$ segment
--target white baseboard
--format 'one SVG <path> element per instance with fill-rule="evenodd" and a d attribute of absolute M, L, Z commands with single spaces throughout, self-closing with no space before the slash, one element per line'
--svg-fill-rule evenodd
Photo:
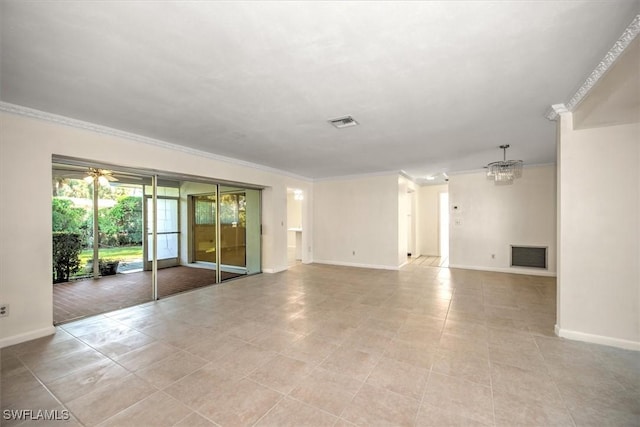
<path fill-rule="evenodd" d="M 270 268 L 266 268 L 261 271 L 264 273 L 268 273 L 272 274 L 277 273 L 288 270 L 289 267 L 287 266 L 278 266 L 280 267 Z"/>
<path fill-rule="evenodd" d="M 640 351 L 640 342 L 592 334 L 576 331 L 568 330 L 560 328 L 556 324 L 555 328 L 556 334 L 560 337 L 572 340 L 580 341 L 597 344 L 610 346 L 629 350 Z"/>
<path fill-rule="evenodd" d="M 465 269 L 470 270 L 486 271 L 495 272 L 515 274 L 528 275 L 542 276 L 549 277 L 556 277 L 558 273 L 545 270 L 532 269 L 518 268 L 503 268 L 495 267 L 475 266 L 461 265 L 449 264 L 449 268 Z"/>
<path fill-rule="evenodd" d="M 314 263 L 330 265 L 343 266 L 361 268 L 377 269 L 390 270 L 399 270 L 400 266 L 377 265 L 369 264 L 365 264 L 345 262 L 325 260 L 313 260 Z"/>
<path fill-rule="evenodd" d="M 45 328 L 35 330 L 20 334 L 15 335 L 0 339 L 0 348 L 2 348 L 17 344 L 39 338 L 50 335 L 55 334 L 56 328 L 52 325 Z"/>

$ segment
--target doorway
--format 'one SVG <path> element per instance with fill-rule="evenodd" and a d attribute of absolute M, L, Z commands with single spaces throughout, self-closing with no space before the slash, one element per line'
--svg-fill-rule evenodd
<path fill-rule="evenodd" d="M 407 193 L 407 256 L 410 257 L 414 256 L 416 254 L 415 241 L 416 228 L 415 221 L 415 216 L 413 215 L 415 203 L 415 193 L 413 189 L 409 189 Z"/>
<path fill-rule="evenodd" d="M 303 229 L 302 218 L 302 203 L 304 199 L 304 192 L 299 189 L 287 188 L 287 262 L 288 266 L 293 266 L 302 262 L 303 247 L 302 242 Z"/>
<path fill-rule="evenodd" d="M 439 193 L 439 250 L 442 263 L 443 262 L 448 260 L 449 254 L 449 198 L 447 192 Z"/>

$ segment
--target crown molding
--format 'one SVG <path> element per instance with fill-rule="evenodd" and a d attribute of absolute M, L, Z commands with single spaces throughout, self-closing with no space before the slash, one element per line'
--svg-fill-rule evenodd
<path fill-rule="evenodd" d="M 553 104 L 548 108 L 546 114 L 545 112 L 545 117 L 550 120 L 556 120 L 559 114 L 565 113 L 570 111 L 569 110 L 565 104 Z"/>
<path fill-rule="evenodd" d="M 637 36 L 640 32 L 640 14 L 638 14 L 627 28 L 596 67 L 566 104 L 553 104 L 544 116 L 550 120 L 556 120 L 559 114 L 566 112 L 572 112 L 592 89 L 603 75 L 608 71 L 618 58 Z M 565 106 L 565 110 L 561 111 L 556 111 L 555 106 Z"/>
<path fill-rule="evenodd" d="M 415 184 L 417 184 L 417 178 L 411 175 L 407 172 L 403 170 L 401 170 L 398 172 L 400 176 L 402 176 Z"/>
<path fill-rule="evenodd" d="M 486 168 L 478 168 L 476 169 L 462 170 L 460 171 L 448 172 L 449 177 L 460 175 L 474 174 L 481 173 L 486 174 L 487 170 Z M 546 162 L 544 163 L 539 163 L 523 164 L 523 168 L 526 169 L 540 167 L 545 167 L 556 166 L 556 162 Z"/>
<path fill-rule="evenodd" d="M 112 128 L 46 112 L 10 103 L 0 101 L 0 112 L 3 112 L 50 122 L 69 127 L 94 132 L 103 135 L 111 136 L 137 142 L 143 143 L 157 147 L 181 152 L 192 155 L 206 158 L 231 164 L 259 170 L 265 172 L 281 175 L 307 182 L 313 182 L 311 178 L 267 166 L 241 160 L 187 147 L 181 145 L 160 140 Z"/>
<path fill-rule="evenodd" d="M 321 178 L 311 178 L 274 168 L 233 158 L 223 156 L 144 136 L 100 125 L 50 113 L 18 105 L 0 101 L 0 112 L 22 116 L 50 122 L 78 129 L 86 130 L 97 133 L 143 143 L 163 148 L 236 165 L 247 167 L 275 174 L 282 175 L 309 183 L 325 181 L 353 179 L 396 174 L 400 174 L 413 181 L 413 177 L 403 171 L 383 171 L 371 173 Z"/>
<path fill-rule="evenodd" d="M 409 176 L 405 175 L 400 171 L 394 170 L 389 170 L 385 171 L 381 171 L 368 173 L 355 174 L 337 176 L 333 176 L 318 178 L 314 178 L 313 182 L 343 181 L 347 181 L 351 180 L 371 178 L 375 177 L 390 176 L 398 176 L 402 175 L 410 179 Z"/>

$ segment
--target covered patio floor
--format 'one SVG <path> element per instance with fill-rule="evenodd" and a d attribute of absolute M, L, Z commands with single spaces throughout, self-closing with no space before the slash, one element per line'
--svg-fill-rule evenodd
<path fill-rule="evenodd" d="M 86 279 L 53 285 L 53 314 L 54 324 L 58 324 L 81 318 L 143 303 L 151 300 L 152 292 L 152 275 L 150 271 L 141 271 L 137 272 L 121 273 L 111 276 L 107 276 L 96 279 Z M 216 280 L 215 270 L 195 267 L 178 266 L 158 270 L 158 294 L 160 298 L 181 292 L 215 284 Z M 234 273 L 222 272 L 222 281 L 240 276 Z"/>

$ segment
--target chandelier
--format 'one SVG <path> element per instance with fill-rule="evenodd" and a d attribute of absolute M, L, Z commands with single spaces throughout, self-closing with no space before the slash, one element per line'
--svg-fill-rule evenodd
<path fill-rule="evenodd" d="M 514 179 L 522 176 L 523 163 L 522 160 L 506 160 L 506 149 L 510 147 L 510 145 L 501 145 L 499 148 L 503 150 L 503 160 L 490 163 L 485 167 L 488 169 L 486 178 L 493 179 L 495 184 L 503 184 L 505 185 L 512 184 Z"/>

